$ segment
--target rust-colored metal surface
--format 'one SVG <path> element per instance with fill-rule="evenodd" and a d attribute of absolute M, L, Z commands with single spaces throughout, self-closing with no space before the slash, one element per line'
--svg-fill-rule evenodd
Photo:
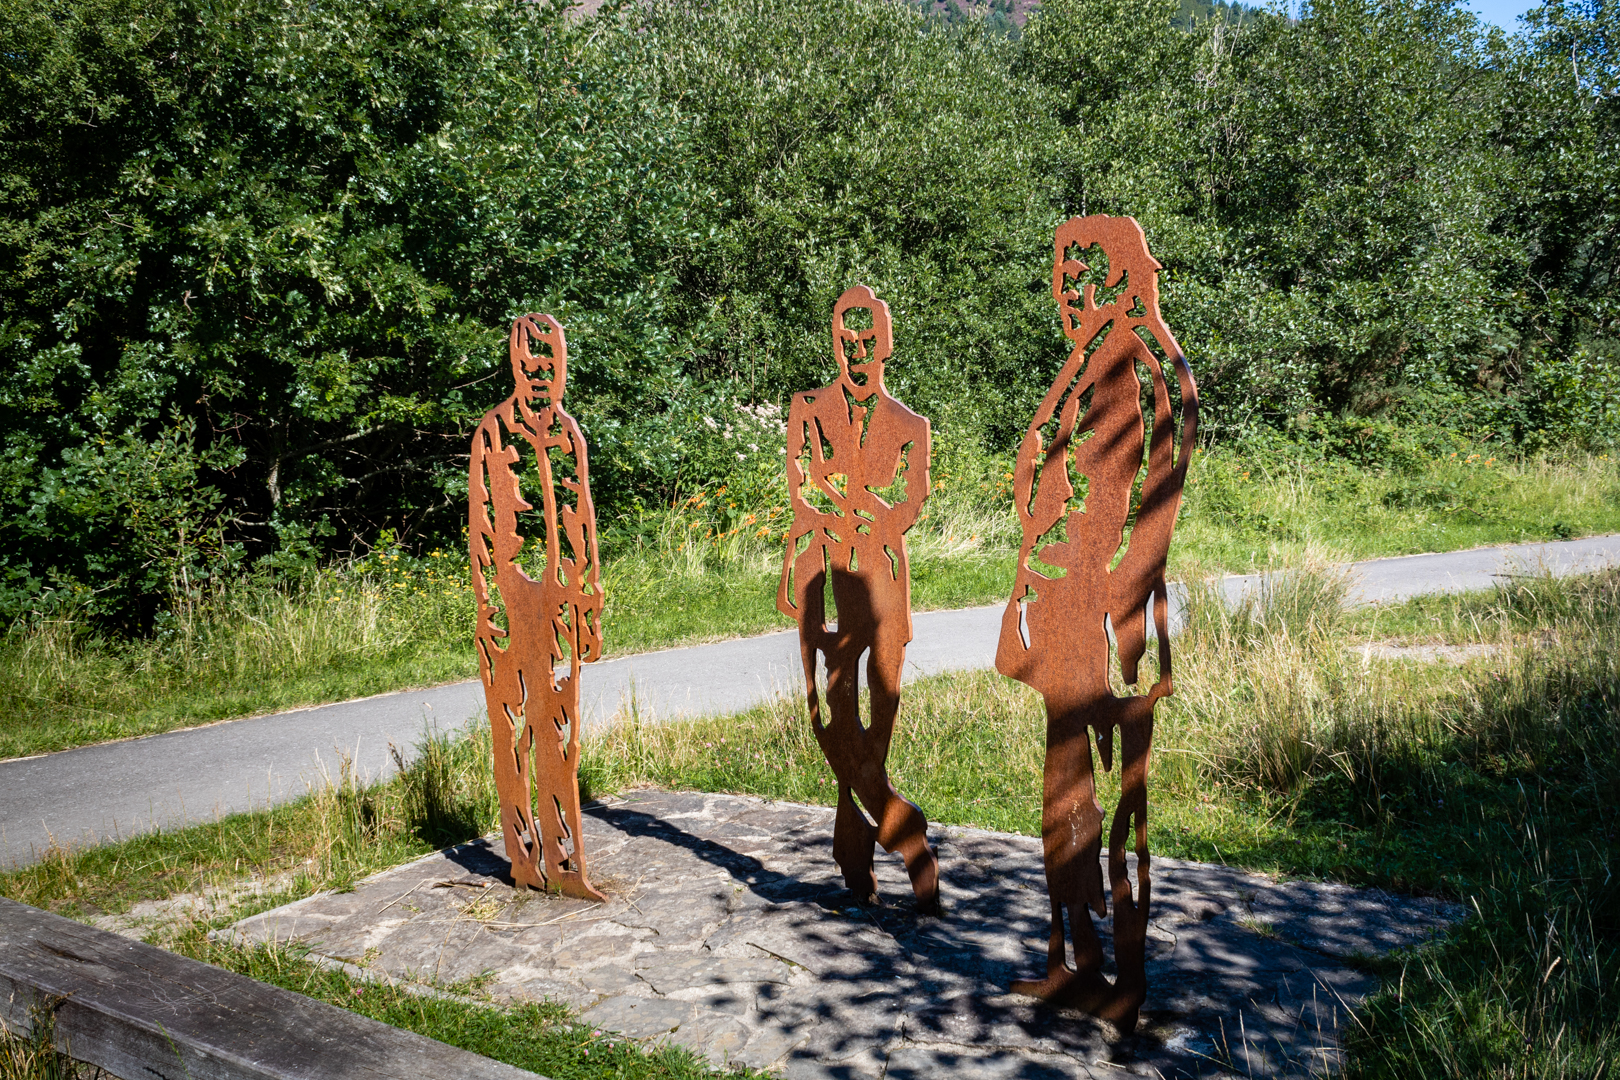
<path fill-rule="evenodd" d="M 831 330 L 840 377 L 826 387 L 793 395 L 787 427 L 787 478 L 794 512 L 778 596 L 779 610 L 798 621 L 811 725 L 840 786 L 834 833 L 834 855 L 850 889 L 863 901 L 875 897 L 874 844 L 902 853 L 920 908 L 937 909 L 937 865 L 921 810 L 898 794 L 884 768 L 900 703 L 900 673 L 912 634 L 909 573 L 904 535 L 917 519 L 929 491 L 930 424 L 889 394 L 883 383 L 884 364 L 893 349 L 889 307 L 864 285 L 847 290 L 835 304 Z M 860 665 L 864 662 L 871 705 L 866 723 L 859 716 Z M 827 717 L 822 712 L 817 678 L 818 654 L 825 664 Z M 827 623 L 829 593 L 836 611 L 836 623 Z"/>
<path fill-rule="evenodd" d="M 506 846 L 515 884 L 588 899 L 605 899 L 589 882 L 582 840 L 578 783 L 580 666 L 600 657 L 602 600 L 594 506 L 590 496 L 586 445 L 577 423 L 562 407 L 567 371 L 567 348 L 563 329 L 552 316 L 529 314 L 513 322 L 509 354 L 517 388 L 511 396 L 484 416 L 473 437 L 469 484 L 469 534 L 473 584 L 477 599 L 476 645 L 493 735 L 494 768 Z M 544 548 L 527 545 L 520 516 L 537 508 L 524 494 L 541 502 Z M 557 665 L 567 660 L 567 675 L 557 676 Z M 491 573 L 499 599 L 489 589 Z"/>
<path fill-rule="evenodd" d="M 1082 1008 L 1131 1031 L 1146 993 L 1144 954 L 1151 888 L 1146 829 L 1146 788 L 1155 702 L 1172 691 L 1165 579 L 1166 558 L 1196 431 L 1197 391 L 1184 356 L 1159 312 L 1156 263 L 1134 218 L 1097 216 L 1069 220 L 1057 229 L 1052 282 L 1065 333 L 1075 345 L 1031 422 L 1018 452 L 1013 495 L 1024 532 L 1014 589 L 1002 621 L 997 669 L 1041 692 L 1048 716 L 1041 830 L 1052 914 L 1045 977 L 1015 984 L 1015 991 Z M 1118 976 L 1111 984 L 1102 974 L 1103 950 L 1087 909 L 1101 919 L 1108 914 L 1100 867 L 1103 809 L 1097 801 L 1089 730 L 1095 734 L 1102 767 L 1112 769 L 1116 728 L 1119 734 L 1121 796 L 1110 827 L 1108 865 L 1113 904 L 1113 944 Z M 1157 680 L 1144 689 L 1138 687 L 1150 597 L 1157 639 Z M 1137 886 L 1133 895 L 1126 851 L 1134 829 Z M 1152 421 L 1144 455 L 1144 397 Z M 1178 443 L 1172 389 L 1178 393 L 1181 422 Z M 1065 933 L 1065 910 L 1072 937 L 1072 964 Z M 1175 386 L 1166 381 L 1164 364 L 1174 367 Z"/>

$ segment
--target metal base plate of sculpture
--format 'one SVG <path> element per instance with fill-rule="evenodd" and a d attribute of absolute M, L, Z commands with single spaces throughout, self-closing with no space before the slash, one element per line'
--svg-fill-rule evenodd
<path fill-rule="evenodd" d="M 1052 287 L 1073 349 L 1036 413 L 1019 448 L 1013 494 L 1023 533 L 1014 591 L 1003 616 L 996 668 L 1042 693 L 1047 717 L 1041 833 L 1052 914 L 1045 976 L 1013 986 L 1016 991 L 1088 1011 L 1132 1031 L 1146 993 L 1144 957 L 1151 884 L 1146 828 L 1146 788 L 1155 702 L 1172 692 L 1164 569 L 1196 430 L 1197 391 L 1184 356 L 1159 312 L 1156 263 L 1134 218 L 1072 218 L 1056 231 Z M 1121 794 L 1109 831 L 1108 866 L 1113 903 L 1114 982 L 1104 978 L 1102 946 L 1090 916 L 1108 914 L 1100 866 L 1103 814 L 1096 796 L 1089 728 L 1105 771 L 1112 768 L 1115 730 L 1120 734 Z M 1143 692 L 1133 692 L 1146 646 L 1146 621 L 1150 600 L 1157 637 L 1158 679 Z M 1133 829 L 1137 880 L 1133 896 L 1126 851 Z M 1181 416 L 1179 450 L 1171 390 L 1177 391 Z M 1144 400 L 1153 420 L 1144 455 Z M 1065 933 L 1066 912 L 1073 946 L 1072 965 Z M 1166 381 L 1165 366 L 1174 368 L 1175 386 Z M 1111 651 L 1118 659 L 1117 693 Z"/>
<path fill-rule="evenodd" d="M 516 886 L 557 891 L 578 898 L 604 900 L 588 879 L 582 839 L 578 782 L 580 667 L 600 657 L 602 600 L 594 506 L 590 496 L 586 444 L 577 423 L 562 407 L 567 371 L 567 348 L 563 329 L 550 315 L 528 315 L 514 321 L 509 346 L 516 391 L 483 418 L 473 436 L 469 483 L 469 544 L 477 606 L 476 644 L 493 736 L 494 766 L 505 844 Z M 536 508 L 523 494 L 540 497 L 545 548 L 526 552 L 520 516 Z M 566 660 L 568 674 L 558 677 L 557 666 Z"/>
<path fill-rule="evenodd" d="M 789 493 L 794 512 L 778 596 L 778 609 L 798 622 L 811 726 L 839 785 L 833 851 L 849 888 L 863 901 L 875 898 L 874 844 L 902 854 L 920 908 L 937 910 L 937 862 L 926 837 L 926 819 L 916 805 L 898 795 L 884 768 L 900 704 L 900 674 L 912 632 L 908 567 L 904 534 L 917 519 L 929 491 L 930 425 L 888 393 L 883 382 L 884 364 L 893 349 L 889 307 L 863 285 L 846 290 L 835 304 L 831 328 L 840 377 L 826 387 L 793 395 L 788 421 L 787 462 Z M 868 722 L 859 717 L 860 666 L 863 662 L 871 700 Z M 817 655 L 825 659 L 828 720 L 822 716 L 817 675 Z M 838 618 L 827 623 L 829 590 Z"/>

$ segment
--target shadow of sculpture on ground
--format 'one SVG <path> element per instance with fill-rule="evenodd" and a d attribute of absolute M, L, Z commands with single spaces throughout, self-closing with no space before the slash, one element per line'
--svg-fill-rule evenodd
<path fill-rule="evenodd" d="M 384 978 L 423 978 L 444 985 L 475 978 L 498 1003 L 548 998 L 569 1004 L 594 1028 L 689 1046 L 717 1063 L 780 1068 L 786 1078 L 954 1075 L 1105 1077 L 1126 1071 L 1175 1078 L 1225 1075 L 1223 1060 L 1260 1075 L 1305 1076 L 1339 1060 L 1339 1027 L 1378 980 L 1354 968 L 1355 958 L 1418 943 L 1461 913 L 1446 904 L 1321 883 L 1280 883 L 1229 868 L 1161 860 L 1144 954 L 1155 991 L 1133 1035 L 1080 1011 L 1008 992 L 1044 949 L 1048 914 L 1036 839 L 937 825 L 931 830 L 945 875 L 943 919 L 919 911 L 900 857 L 874 860 L 881 904 L 860 903 L 825 856 L 837 811 L 744 797 L 646 790 L 586 808 L 582 823 L 607 904 L 513 890 L 500 882 L 506 863 L 498 837 L 459 846 L 360 883 L 352 893 L 321 895 L 242 921 L 232 933 L 247 941 L 291 941 Z M 1113 973 L 1113 925 L 1097 923 L 1105 973 Z"/>

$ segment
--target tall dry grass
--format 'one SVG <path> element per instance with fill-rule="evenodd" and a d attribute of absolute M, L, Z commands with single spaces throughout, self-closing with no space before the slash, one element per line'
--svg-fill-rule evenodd
<path fill-rule="evenodd" d="M 48 1009 L 36 1009 L 31 1011 L 31 1023 L 28 1031 L 13 1031 L 0 1020 L 0 1080 L 117 1080 L 102 1070 L 77 1062 L 56 1046 L 53 1015 Z"/>
<path fill-rule="evenodd" d="M 470 676 L 474 670 L 470 642 L 471 593 L 461 562 L 441 554 L 400 567 L 400 556 L 383 555 L 362 566 L 313 571 L 291 581 L 244 577 L 177 600 L 145 638 L 112 639 L 98 634 L 70 613 L 60 613 L 0 636 L 0 759 L 263 711 L 293 707 Z"/>
<path fill-rule="evenodd" d="M 1346 614 L 1343 576 L 1320 568 L 1281 575 L 1239 604 L 1226 605 L 1212 585 L 1192 586 L 1185 628 L 1174 643 L 1176 694 L 1159 708 L 1149 822 L 1155 851 L 1450 895 L 1475 914 L 1440 947 L 1375 964 L 1387 980 L 1353 1034 L 1350 1075 L 1370 1077 L 1600 1077 L 1620 1058 L 1620 861 L 1620 572 L 1566 582 L 1534 577 L 1509 579 L 1494 594 L 1432 602 L 1425 617 L 1453 639 L 1492 648 L 1461 663 L 1370 657 L 1360 649 L 1375 621 Z M 897 786 L 934 820 L 1037 833 L 1044 725 L 1039 699 L 1025 688 L 988 671 L 927 678 L 909 686 L 889 768 Z M 788 698 L 738 716 L 661 724 L 633 717 L 586 742 L 582 765 L 593 786 L 604 789 L 643 783 L 828 804 L 837 794 L 798 700 Z M 1102 773 L 1098 798 L 1110 808 L 1118 792 L 1114 774 Z"/>

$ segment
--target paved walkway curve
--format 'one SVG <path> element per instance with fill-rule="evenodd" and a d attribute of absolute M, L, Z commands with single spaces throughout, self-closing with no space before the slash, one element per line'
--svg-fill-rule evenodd
<path fill-rule="evenodd" d="M 411 746 L 429 723 L 445 730 L 462 725 L 484 708 L 481 684 L 471 681 L 424 690 L 403 692 L 0 762 L 0 866 L 31 862 L 51 845 L 93 842 L 249 809 L 299 796 L 324 775 L 336 775 L 339 753 L 350 756 L 363 776 L 379 777 L 392 768 L 388 745 Z M 651 718 L 736 712 L 780 695 L 800 693 L 802 677 L 795 632 L 785 631 L 756 637 L 627 656 L 590 665 L 584 673 L 586 729 L 629 709 Z M 1620 564 L 1619 534 L 1572 541 L 1517 545 L 1368 561 L 1352 565 L 1352 601 L 1362 603 L 1489 588 L 1500 573 L 1546 570 L 1559 575 Z M 1003 608 L 999 605 L 916 614 L 905 670 L 906 680 L 945 671 L 991 667 Z M 1238 597 L 1261 581 L 1254 576 L 1224 579 L 1227 596 Z"/>

